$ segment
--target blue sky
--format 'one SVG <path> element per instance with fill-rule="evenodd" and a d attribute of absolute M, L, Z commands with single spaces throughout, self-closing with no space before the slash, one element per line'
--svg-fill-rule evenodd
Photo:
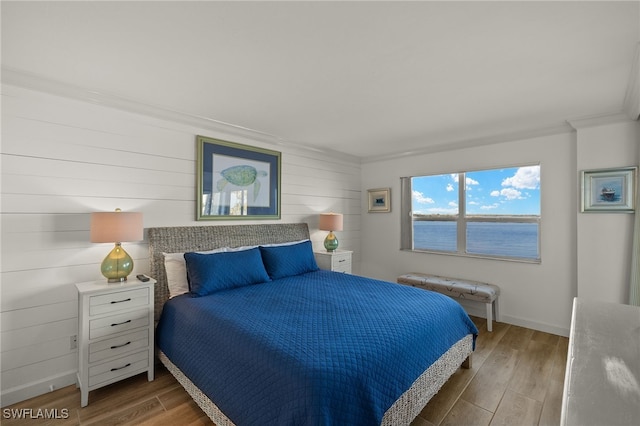
<path fill-rule="evenodd" d="M 526 215 L 540 215 L 540 165 L 531 166 L 497 169 L 466 173 L 467 214 Z M 413 177 L 412 182 L 412 209 L 415 214 L 458 214 L 458 174 L 447 174 L 421 177 Z"/>

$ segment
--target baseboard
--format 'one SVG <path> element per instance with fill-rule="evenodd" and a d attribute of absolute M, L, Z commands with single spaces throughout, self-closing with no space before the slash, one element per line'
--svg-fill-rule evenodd
<path fill-rule="evenodd" d="M 0 396 L 0 406 L 5 407 L 62 388 L 76 383 L 76 370 L 64 372 L 58 375 L 52 376 L 37 382 L 29 383 L 21 386 L 3 390 Z M 41 407 L 28 407 L 31 408 L 43 408 Z"/>
<path fill-rule="evenodd" d="M 567 337 L 569 336 L 569 328 L 563 328 L 549 324 L 532 321 L 507 315 L 501 312 L 501 322 L 509 324 L 523 327 L 556 335 Z M 484 303 L 474 303 L 473 306 L 468 303 L 461 303 L 466 312 L 471 315 L 483 318 L 486 318 L 486 309 Z"/>
<path fill-rule="evenodd" d="M 569 329 L 567 328 L 558 327 L 553 325 L 531 321 L 511 316 L 501 315 L 502 322 L 531 329 L 548 333 L 565 337 L 569 337 Z"/>

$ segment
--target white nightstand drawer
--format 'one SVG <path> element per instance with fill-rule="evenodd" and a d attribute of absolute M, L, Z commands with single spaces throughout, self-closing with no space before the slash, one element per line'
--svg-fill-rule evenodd
<path fill-rule="evenodd" d="M 345 252 L 341 253 L 339 253 L 332 256 L 331 258 L 333 268 L 338 267 L 341 265 L 347 264 L 351 265 L 351 253 Z"/>
<path fill-rule="evenodd" d="M 133 279 L 118 284 L 110 284 L 105 280 L 77 283 L 78 297 L 78 365 L 77 382 L 80 389 L 80 407 L 88 406 L 90 391 L 146 371 L 149 382 L 154 379 L 154 290 L 156 281 L 151 278 L 144 282 Z"/>
<path fill-rule="evenodd" d="M 105 313 L 116 312 L 138 306 L 144 306 L 149 304 L 149 288 L 139 288 L 130 290 L 115 292 L 107 294 L 92 296 L 89 297 L 90 304 L 89 315 L 92 316 Z"/>
<path fill-rule="evenodd" d="M 144 350 L 144 351 L 133 354 L 94 366 L 89 368 L 89 376 L 88 385 L 93 386 L 113 379 L 122 376 L 126 375 L 134 371 L 146 368 L 149 364 L 149 350 Z"/>
<path fill-rule="evenodd" d="M 319 269 L 330 270 L 335 272 L 350 273 L 352 272 L 352 251 L 344 250 L 336 250 L 332 252 L 320 251 L 313 252 Z"/>
<path fill-rule="evenodd" d="M 149 329 L 145 329 L 137 332 L 130 333 L 98 342 L 91 343 L 89 346 L 89 362 L 91 363 L 103 360 L 114 356 L 144 348 L 148 348 L 149 344 Z"/>
<path fill-rule="evenodd" d="M 352 269 L 352 267 L 350 259 L 340 259 L 342 260 L 337 260 L 333 262 L 332 269 L 333 271 L 338 272 L 345 272 L 350 273 Z"/>
<path fill-rule="evenodd" d="M 149 325 L 149 309 L 143 309 L 96 319 L 89 321 L 89 339 L 93 339 L 106 336 L 120 332 Z"/>

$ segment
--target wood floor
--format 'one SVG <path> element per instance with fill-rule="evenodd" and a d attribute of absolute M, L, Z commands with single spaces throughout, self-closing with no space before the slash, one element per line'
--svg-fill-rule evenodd
<path fill-rule="evenodd" d="M 562 337 L 502 323 L 494 323 L 492 333 L 487 332 L 485 319 L 472 317 L 480 330 L 471 370 L 459 369 L 413 422 L 413 426 L 462 425 L 559 425 L 560 412 L 568 339 Z M 89 393 L 89 406 L 80 409 L 80 392 L 74 385 L 4 408 L 0 423 L 4 426 L 23 424 L 84 425 L 213 425 L 166 369 L 158 367 L 154 382 L 147 382 L 145 373 Z M 39 419 L 20 420 L 8 418 L 6 409 L 30 409 L 33 417 L 37 417 L 38 409 L 56 409 L 57 416 L 68 418 L 51 420 Z"/>

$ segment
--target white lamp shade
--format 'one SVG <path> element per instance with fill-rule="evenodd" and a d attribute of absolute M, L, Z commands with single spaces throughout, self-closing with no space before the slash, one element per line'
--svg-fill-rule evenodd
<path fill-rule="evenodd" d="M 319 228 L 320 230 L 333 231 L 341 231 L 343 228 L 343 215 L 336 213 L 320 213 Z"/>
<path fill-rule="evenodd" d="M 90 237 L 91 242 L 98 243 L 105 243 L 109 242 L 113 243 L 129 241 L 139 241 L 143 239 L 143 218 L 142 213 L 136 212 L 124 212 L 117 211 L 113 212 L 95 212 L 91 214 Z"/>

